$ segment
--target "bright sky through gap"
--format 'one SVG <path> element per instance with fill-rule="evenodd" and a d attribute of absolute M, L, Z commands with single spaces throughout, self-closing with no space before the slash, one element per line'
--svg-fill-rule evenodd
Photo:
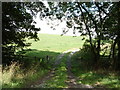
<path fill-rule="evenodd" d="M 37 28 L 41 28 L 41 30 L 37 33 L 43 33 L 52 34 L 56 34 L 61 35 L 63 31 L 63 29 L 68 30 L 70 30 L 64 35 L 66 35 L 75 36 L 76 35 L 77 36 L 81 34 L 76 31 L 76 34 L 74 35 L 73 32 L 73 28 L 71 28 L 71 29 L 66 27 L 66 21 L 59 22 L 61 21 L 59 20 L 53 20 L 53 21 L 49 19 L 49 22 L 53 24 L 53 28 L 57 29 L 55 30 L 54 31 L 51 27 L 51 25 L 46 24 L 48 23 L 48 19 L 46 19 L 40 20 L 39 15 L 41 13 L 38 13 L 36 18 L 33 19 L 36 21 L 35 27 Z M 57 25 L 58 23 L 58 27 Z"/>
<path fill-rule="evenodd" d="M 55 19 L 57 20 L 52 20 L 48 18 L 46 19 L 41 20 L 39 17 L 40 14 L 39 11 L 36 17 L 36 19 L 34 16 L 34 21 L 36 21 L 35 27 L 38 28 L 42 29 L 37 33 L 55 34 L 56 34 L 60 35 L 63 34 L 63 30 L 68 31 L 66 34 L 63 35 L 78 36 L 82 35 L 81 34 L 80 32 L 79 34 L 79 30 L 74 30 L 74 26 L 76 27 L 80 27 L 73 21 L 72 20 L 73 25 L 75 25 L 71 27 L 73 28 L 68 28 L 66 25 L 66 20 L 62 18 L 62 20 L 59 20 Z M 99 12 L 97 12 L 97 8 L 94 8 L 94 4 L 91 8 L 86 8 L 90 10 L 93 15 L 93 16 L 97 16 L 98 13 L 99 15 Z M 96 33 L 94 28 L 90 28 L 92 36 L 92 37 L 96 37 Z M 50 10 L 49 6 L 47 2 L 48 1 L 42 1 L 45 5 Z M 74 13 L 78 16 L 81 14 L 76 12 L 78 11 L 74 11 Z M 83 23 L 82 28 L 85 29 L 86 29 L 85 25 Z M 69 11 L 68 10 L 65 14 L 65 15 L 69 15 Z M 103 14 L 102 12 L 102 18 L 106 17 L 105 16 L 104 12 Z M 86 33 L 86 30 L 81 31 L 84 33 Z M 55 6 L 57 6 L 57 3 L 59 2 L 55 2 Z M 90 0 L 94 2 L 96 0 Z M 98 19 L 99 21 L 99 17 L 95 17 Z M 51 28 L 52 25 L 53 28 Z M 72 33 L 76 32 L 75 33 L 75 34 Z M 49 26 L 48 24 L 49 22 Z M 108 10 L 107 11 L 108 13 Z"/>
<path fill-rule="evenodd" d="M 66 32 L 68 29 L 69 31 L 64 35 L 76 36 L 74 35 L 78 36 L 81 34 L 76 31 L 76 34 L 73 34 L 73 28 L 71 28 L 71 29 L 66 27 L 66 22 L 64 19 L 61 23 L 60 20 L 53 20 L 53 21 L 49 19 L 48 19 L 44 19 L 42 21 L 39 17 L 39 13 L 40 15 L 39 11 L 36 18 L 34 16 L 34 20 L 36 21 L 35 27 L 37 28 L 41 28 L 41 30 L 37 33 L 43 33 L 52 34 L 56 34 L 61 35 L 63 31 L 64 28 Z M 48 9 L 49 7 L 49 6 L 47 2 L 48 1 L 42 1 L 45 5 Z M 48 21 L 49 20 L 49 24 L 50 23 L 52 23 L 52 25 L 50 25 L 46 24 L 48 23 Z M 50 27 L 52 26 L 54 26 L 52 27 L 56 29 L 54 30 Z M 57 25 L 58 23 L 58 27 Z M 57 6 L 57 3 L 56 4 Z"/>
<path fill-rule="evenodd" d="M 36 22 L 35 26 L 36 28 L 40 28 L 41 29 L 38 33 L 54 34 L 58 34 L 59 35 L 63 34 L 63 30 L 68 31 L 66 34 L 63 35 L 75 36 L 79 36 L 82 34 L 78 32 L 80 31 L 78 30 L 74 30 L 74 26 L 76 27 L 79 25 L 75 24 L 74 20 L 73 22 L 74 24 L 75 25 L 71 27 L 73 28 L 68 28 L 66 25 L 66 20 L 64 19 L 60 20 L 62 21 L 55 19 L 57 20 L 50 20 L 49 18 L 41 20 L 39 17 L 40 13 L 39 11 L 37 15 L 35 19 L 35 16 L 34 19 Z M 42 1 L 45 5 L 48 9 L 49 7 L 49 11 L 50 10 L 49 6 L 47 2 L 48 1 Z M 94 33 L 93 37 L 95 37 L 96 33 L 95 34 L 94 29 L 92 29 L 90 30 Z M 75 31 L 75 34 L 73 34 L 73 31 Z M 83 25 L 84 30 L 85 28 L 85 26 Z M 57 2 L 54 4 L 57 5 Z M 49 20 L 49 24 L 48 26 L 48 22 Z M 53 28 L 50 27 L 53 26 Z M 67 12 L 66 14 L 68 15 Z M 53 29 L 54 27 L 54 31 Z"/>

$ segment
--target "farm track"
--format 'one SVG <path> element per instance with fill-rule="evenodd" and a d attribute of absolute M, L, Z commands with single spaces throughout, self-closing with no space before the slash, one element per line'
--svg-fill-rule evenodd
<path fill-rule="evenodd" d="M 72 52 L 68 55 L 66 63 L 67 73 L 67 81 L 65 81 L 68 86 L 69 87 L 65 89 L 74 88 L 94 88 L 92 86 L 88 85 L 81 84 L 77 84 L 76 80 L 77 82 L 77 79 L 71 71 L 71 57 L 74 53 L 78 51 L 79 49 L 76 50 L 69 50 L 62 53 L 57 57 L 54 64 L 54 68 L 50 71 L 47 73 L 49 74 L 47 74 L 36 81 L 31 83 L 32 84 L 27 85 L 27 89 L 28 87 L 31 88 L 44 88 L 44 86 L 45 82 L 51 79 L 55 76 L 55 71 L 57 67 L 61 62 L 61 58 L 67 53 L 70 52 Z"/>
<path fill-rule="evenodd" d="M 78 51 L 74 51 L 70 53 L 67 59 L 66 64 L 67 72 L 67 76 L 68 80 L 66 82 L 68 86 L 68 88 L 94 88 L 92 86 L 88 85 L 81 84 L 77 84 L 76 80 L 77 82 L 77 77 L 75 77 L 73 73 L 71 71 L 71 56 L 76 52 Z"/>

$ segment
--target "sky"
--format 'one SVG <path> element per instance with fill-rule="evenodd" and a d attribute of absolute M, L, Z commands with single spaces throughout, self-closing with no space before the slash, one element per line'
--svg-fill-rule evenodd
<path fill-rule="evenodd" d="M 53 21 L 49 19 L 45 19 L 41 20 L 39 17 L 39 14 L 41 13 L 38 13 L 35 19 L 35 16 L 34 19 L 36 22 L 35 27 L 37 28 L 41 28 L 41 30 L 37 33 L 43 33 L 52 34 L 56 34 L 61 35 L 63 31 L 64 30 L 62 29 L 67 30 L 69 31 L 65 34 L 63 35 L 77 36 L 79 36 L 81 34 L 76 31 L 76 34 L 73 34 L 73 28 L 71 28 L 71 29 L 66 27 L 66 22 L 64 19 L 62 22 L 59 20 L 53 20 Z M 49 8 L 48 3 L 47 5 L 47 1 L 44 1 L 45 6 Z M 55 27 L 55 29 L 54 31 L 51 27 L 52 25 L 54 29 Z M 49 20 L 49 23 L 50 21 L 49 25 L 47 24 Z"/>
<path fill-rule="evenodd" d="M 38 28 L 42 29 L 37 33 L 53 34 L 58 34 L 59 35 L 63 34 L 63 30 L 68 31 L 66 34 L 63 35 L 76 36 L 80 36 L 81 35 L 78 31 L 80 30 L 76 30 L 74 35 L 73 33 L 74 27 L 70 28 L 69 29 L 66 25 L 66 20 L 64 19 L 62 19 L 62 21 L 55 19 L 57 20 L 50 20 L 49 18 L 41 20 L 39 17 L 40 14 L 39 11 L 36 17 L 36 19 L 34 16 L 34 21 L 36 21 L 35 27 Z M 43 1 L 43 2 L 48 9 L 49 7 L 49 6 L 47 2 L 48 1 Z M 77 25 L 78 27 L 78 25 L 74 23 L 74 20 L 73 22 L 76 28 Z M 93 37 L 97 34 L 95 32 Z M 48 22 L 49 20 L 49 24 L 48 26 Z M 84 24 L 83 27 L 84 28 L 85 28 Z M 93 31 L 95 30 L 90 29 Z M 53 28 L 51 28 L 52 25 Z M 55 30 L 52 29 L 55 28 Z"/>
<path fill-rule="evenodd" d="M 63 30 L 68 31 L 66 34 L 63 35 L 77 36 L 78 36 L 82 35 L 78 32 L 78 30 L 75 31 L 75 34 L 73 34 L 74 26 L 71 28 L 68 28 L 66 25 L 66 21 L 64 18 L 61 23 L 61 21 L 56 19 L 56 20 L 45 19 L 41 20 L 39 17 L 39 13 L 40 14 L 39 12 L 36 17 L 36 19 L 34 16 L 34 21 L 36 21 L 35 27 L 37 28 L 41 28 L 41 30 L 37 33 L 43 33 L 52 34 L 56 34 L 61 35 L 63 32 Z M 48 4 L 47 1 L 43 1 L 43 3 L 44 3 L 46 7 L 50 9 Z M 93 34 L 92 38 L 93 37 L 97 36 L 96 35 L 96 32 L 93 32 L 96 30 L 92 29 L 91 30 Z M 75 24 L 74 21 L 73 22 L 74 24 L 72 24 L 76 26 L 74 27 L 79 26 Z M 85 26 L 84 23 L 82 27 L 85 29 Z M 101 15 L 104 17 L 105 17 L 105 14 Z M 55 30 L 54 30 L 50 27 L 52 26 Z M 54 4 L 57 5 L 57 2 Z M 48 22 L 49 20 L 49 24 L 48 26 Z M 94 13 L 97 14 L 97 12 Z"/>
<path fill-rule="evenodd" d="M 45 19 L 41 20 L 40 21 L 39 14 L 38 12 L 36 19 L 34 16 L 34 20 L 36 21 L 35 27 L 38 28 L 42 29 L 37 33 L 43 33 L 52 34 L 56 34 L 61 35 L 63 31 L 63 29 L 68 30 L 69 30 L 65 35 L 75 36 L 73 33 L 73 28 L 71 28 L 71 29 L 66 27 L 66 21 L 65 20 L 61 22 L 60 20 L 55 20 L 53 21 L 49 19 Z M 79 36 L 80 34 L 76 32 L 76 36 Z M 49 20 L 49 24 L 48 26 L 48 22 Z M 50 27 L 53 26 L 53 28 Z M 52 29 L 55 28 L 55 30 Z"/>

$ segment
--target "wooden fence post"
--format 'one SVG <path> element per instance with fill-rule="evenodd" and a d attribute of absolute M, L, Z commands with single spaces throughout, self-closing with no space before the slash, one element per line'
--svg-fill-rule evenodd
<path fill-rule="evenodd" d="M 36 56 L 34 57 L 35 59 L 36 62 Z"/>
<path fill-rule="evenodd" d="M 23 57 L 22 55 L 22 59 L 23 61 Z"/>

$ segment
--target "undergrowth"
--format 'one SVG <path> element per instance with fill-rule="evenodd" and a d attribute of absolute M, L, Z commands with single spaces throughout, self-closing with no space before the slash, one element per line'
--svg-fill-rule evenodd
<path fill-rule="evenodd" d="M 46 73 L 47 73 L 48 70 L 44 69 L 40 69 L 39 67 L 39 70 L 37 69 L 38 67 L 37 65 L 33 67 L 32 65 L 29 69 L 25 70 L 27 69 L 22 69 L 20 66 L 22 65 L 18 64 L 20 63 L 14 62 L 9 66 L 7 66 L 3 69 L 2 74 L 2 88 L 19 88 L 23 87 L 29 82 L 36 80 L 37 78 L 42 76 Z"/>
<path fill-rule="evenodd" d="M 0 65 L 0 89 L 2 89 L 2 65 Z"/>
<path fill-rule="evenodd" d="M 93 86 L 96 87 L 112 88 L 120 88 L 120 78 L 118 74 L 116 72 L 112 71 L 111 71 L 108 69 L 99 68 L 98 70 L 95 70 L 91 67 L 94 67 L 89 64 L 92 63 L 88 60 L 92 59 L 88 57 L 90 57 L 90 53 L 91 52 L 87 52 L 87 50 L 84 54 L 84 52 L 80 51 L 76 53 L 72 56 L 72 72 L 79 78 L 77 82 L 78 83 L 88 84 Z M 81 58 L 81 55 L 85 56 L 85 58 L 83 58 L 85 59 Z M 80 53 L 82 52 L 82 54 Z M 89 53 L 88 55 L 87 53 L 88 53 Z"/>

